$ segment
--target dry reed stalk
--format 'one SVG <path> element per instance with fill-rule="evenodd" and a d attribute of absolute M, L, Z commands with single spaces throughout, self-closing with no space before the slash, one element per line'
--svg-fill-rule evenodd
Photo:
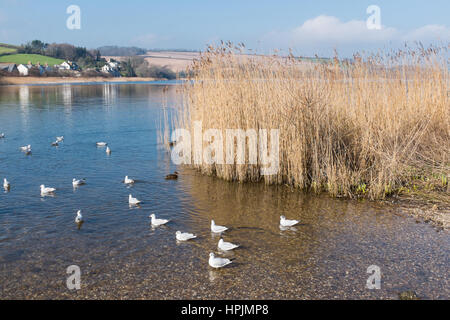
<path fill-rule="evenodd" d="M 259 165 L 202 164 L 192 166 L 207 174 L 212 174 L 227 180 L 240 181 L 263 181 L 269 184 L 284 184 L 304 189 L 311 189 L 317 192 L 326 191 L 335 196 L 382 198 L 408 184 L 418 172 L 431 172 L 446 175 L 450 172 L 450 110 L 448 98 L 449 75 L 447 54 L 449 47 L 398 51 L 383 56 L 375 55 L 364 59 L 356 54 L 352 62 L 341 61 L 336 58 L 333 63 L 308 63 L 290 56 L 286 57 L 274 56 L 269 57 L 240 55 L 231 43 L 219 48 L 210 47 L 192 67 L 190 81 L 184 85 L 183 102 L 172 122 L 175 127 L 191 130 L 195 120 L 202 121 L 203 128 L 228 129 L 280 129 L 280 169 L 277 175 L 261 177 Z"/>

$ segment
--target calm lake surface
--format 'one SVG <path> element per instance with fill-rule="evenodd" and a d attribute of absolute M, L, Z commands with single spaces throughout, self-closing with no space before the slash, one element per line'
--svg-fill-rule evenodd
<path fill-rule="evenodd" d="M 342 200 L 304 194 L 285 187 L 230 183 L 200 175 L 196 171 L 174 167 L 167 152 L 157 140 L 162 109 L 164 83 L 156 84 L 114 84 L 0 87 L 0 132 L 6 133 L 6 139 L 0 139 L 0 178 L 6 177 L 12 184 L 9 192 L 0 191 L 0 298 L 37 299 L 93 298 L 146 299 L 347 299 L 396 299 L 400 291 L 413 290 L 423 299 L 450 299 L 449 275 L 450 237 L 448 231 L 441 231 L 401 213 L 403 209 L 394 204 Z M 230 267 L 213 271 L 208 265 L 208 254 L 217 251 L 218 236 L 211 235 L 209 227 L 211 219 L 231 229 L 223 235 L 225 240 L 240 244 L 241 248 L 222 256 L 235 258 Z M 381 268 L 381 290 L 366 289 L 367 268 L 375 264 Z M 81 269 L 81 290 L 66 289 L 67 268 L 75 264 Z M 279 227 L 280 214 L 302 221 L 294 230 L 282 231 Z M 167 226 L 152 229 L 148 216 L 152 213 L 171 220 Z M 198 234 L 198 239 L 184 243 L 176 243 L 176 230 Z M 170 85 L 167 97 L 169 108 L 178 102 L 177 85 Z M 55 197 L 40 197 L 40 184 L 57 188 Z M 130 208 L 127 200 L 129 193 L 143 201 L 141 208 Z M 110 157 L 94 144 L 98 141 L 107 141 L 112 150 Z M 75 214 L 80 208 L 86 221 L 79 230 L 74 222 Z M 87 184 L 76 189 L 71 186 L 72 178 L 87 178 Z M 121 182 L 126 174 L 138 181 L 129 189 Z M 166 181 L 163 176 L 176 170 L 181 173 L 178 180 Z M 28 156 L 20 151 L 19 146 L 32 144 L 32 154 Z M 62 135 L 66 138 L 58 147 L 51 147 L 51 142 Z"/>

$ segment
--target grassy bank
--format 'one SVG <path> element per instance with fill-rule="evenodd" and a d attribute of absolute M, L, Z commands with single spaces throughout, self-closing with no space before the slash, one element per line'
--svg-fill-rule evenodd
<path fill-rule="evenodd" d="M 450 163 L 450 113 L 448 93 L 449 76 L 446 58 L 448 48 L 437 48 L 410 50 L 362 58 L 356 55 L 352 63 L 336 59 L 331 63 L 312 63 L 299 61 L 293 57 L 241 57 L 231 46 L 210 49 L 191 67 L 194 75 L 184 88 L 184 101 L 174 121 L 174 127 L 192 129 L 194 120 L 202 120 L 203 128 L 230 129 L 280 129 L 280 171 L 274 176 L 261 176 L 259 165 L 232 165 L 202 164 L 195 167 L 205 173 L 234 181 L 263 181 L 269 184 L 283 184 L 316 192 L 327 192 L 333 196 L 379 198 L 404 193 L 413 194 L 430 187 L 448 202 Z"/>
<path fill-rule="evenodd" d="M 41 55 L 37 54 L 8 54 L 10 55 L 6 55 L 0 56 L 0 63 L 4 63 L 27 64 L 30 60 L 32 64 L 36 64 L 38 62 L 42 65 L 46 64 L 47 62 L 49 66 L 52 66 L 56 64 L 61 64 L 64 60 Z"/>

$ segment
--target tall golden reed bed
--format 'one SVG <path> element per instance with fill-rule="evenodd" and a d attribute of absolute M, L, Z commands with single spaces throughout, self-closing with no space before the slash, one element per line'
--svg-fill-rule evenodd
<path fill-rule="evenodd" d="M 192 165 L 206 174 L 212 174 L 227 180 L 246 182 L 264 181 L 269 184 L 284 184 L 317 192 L 325 191 L 334 196 L 366 196 L 373 199 L 380 198 L 408 187 L 410 182 L 419 177 L 440 177 L 443 187 L 448 186 L 450 138 L 450 123 L 448 53 L 450 47 L 411 49 L 363 58 L 357 54 L 351 61 L 335 59 L 329 62 L 306 62 L 294 57 L 245 55 L 240 54 L 241 47 L 236 48 L 230 43 L 219 48 L 210 48 L 192 65 L 190 82 L 185 83 L 183 104 L 177 110 L 172 125 L 177 128 L 192 129 L 193 121 L 202 120 L 203 128 L 230 129 L 280 129 L 280 169 L 277 175 L 261 177 L 258 165 Z"/>

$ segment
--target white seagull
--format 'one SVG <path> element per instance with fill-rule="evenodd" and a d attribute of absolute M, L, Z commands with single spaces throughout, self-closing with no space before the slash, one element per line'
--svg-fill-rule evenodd
<path fill-rule="evenodd" d="M 4 179 L 3 186 L 5 190 L 9 190 L 10 189 L 10 185 L 9 181 L 5 178 Z"/>
<path fill-rule="evenodd" d="M 62 142 L 64 140 L 64 136 L 58 136 L 60 137 L 56 137 L 56 142 Z"/>
<path fill-rule="evenodd" d="M 129 196 L 129 204 L 132 205 L 136 205 L 141 203 L 141 201 L 136 198 L 132 197 L 131 193 Z"/>
<path fill-rule="evenodd" d="M 295 225 L 299 223 L 301 221 L 295 220 L 289 220 L 284 217 L 286 216 L 281 216 L 280 219 L 280 226 L 283 227 L 290 227 Z"/>
<path fill-rule="evenodd" d="M 73 178 L 72 183 L 73 187 L 77 187 L 78 186 L 83 185 L 87 182 L 86 181 L 85 179 L 81 179 L 77 180 L 78 179 Z"/>
<path fill-rule="evenodd" d="M 214 256 L 214 253 L 210 253 L 209 258 L 209 265 L 214 268 L 221 268 L 233 262 L 230 259 L 217 257 Z"/>
<path fill-rule="evenodd" d="M 224 226 L 219 226 L 215 224 L 214 220 L 211 220 L 211 231 L 215 233 L 220 233 L 226 231 L 228 228 Z"/>
<path fill-rule="evenodd" d="M 83 217 L 81 213 L 81 210 L 78 210 L 77 213 L 77 217 L 76 215 L 75 221 L 78 225 L 79 224 L 83 222 L 84 222 Z"/>
<path fill-rule="evenodd" d="M 218 248 L 223 251 L 229 251 L 239 247 L 240 246 L 229 242 L 226 242 L 221 238 L 218 243 Z"/>
<path fill-rule="evenodd" d="M 105 142 L 97 142 L 96 145 L 99 146 L 107 146 L 107 143 Z"/>
<path fill-rule="evenodd" d="M 163 225 L 169 222 L 169 220 L 165 219 L 157 219 L 155 215 L 156 214 L 152 214 L 149 216 L 151 219 L 151 224 L 154 226 L 158 226 Z"/>
<path fill-rule="evenodd" d="M 0 139 L 3 138 L 5 138 L 5 134 L 3 133 L 0 134 Z"/>
<path fill-rule="evenodd" d="M 21 151 L 28 152 L 32 151 L 31 150 L 31 145 L 26 145 L 28 146 L 24 146 L 20 147 Z"/>
<path fill-rule="evenodd" d="M 111 150 L 108 146 L 106 149 L 106 152 L 108 155 L 111 154 Z"/>
<path fill-rule="evenodd" d="M 134 184 L 135 181 L 132 179 L 131 179 L 127 176 L 125 176 L 124 183 L 127 184 Z"/>
<path fill-rule="evenodd" d="M 54 188 L 45 187 L 45 185 L 40 185 L 41 194 L 43 195 L 47 194 L 51 194 L 55 192 L 57 190 Z"/>
<path fill-rule="evenodd" d="M 197 238 L 197 236 L 191 233 L 184 233 L 180 231 L 176 231 L 176 239 L 179 241 L 186 241 L 192 239 Z"/>

